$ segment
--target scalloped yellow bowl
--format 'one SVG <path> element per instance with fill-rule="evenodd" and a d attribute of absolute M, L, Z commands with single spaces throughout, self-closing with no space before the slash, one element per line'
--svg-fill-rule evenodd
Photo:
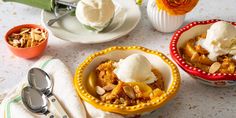
<path fill-rule="evenodd" d="M 95 107 L 104 111 L 116 113 L 124 115 L 127 115 L 142 114 L 146 112 L 150 112 L 155 110 L 163 105 L 172 99 L 176 94 L 179 88 L 180 84 L 180 75 L 178 69 L 174 63 L 163 54 L 159 52 L 151 50 L 148 49 L 143 47 L 137 46 L 131 46 L 127 47 L 112 47 L 101 51 L 94 54 L 90 56 L 77 68 L 74 79 L 74 85 L 80 97 L 85 101 L 89 103 Z M 123 59 L 132 54 L 138 54 L 136 53 L 144 55 L 151 63 L 153 67 L 159 69 L 162 74 L 164 80 L 165 86 L 165 93 L 160 96 L 160 97 L 152 99 L 152 100 L 145 103 L 138 104 L 133 106 L 129 106 L 117 105 L 105 103 L 93 96 L 87 91 L 86 86 L 86 80 L 88 77 L 90 72 L 94 70 L 101 62 L 108 60 L 113 60 L 118 61 L 121 59 Z"/>

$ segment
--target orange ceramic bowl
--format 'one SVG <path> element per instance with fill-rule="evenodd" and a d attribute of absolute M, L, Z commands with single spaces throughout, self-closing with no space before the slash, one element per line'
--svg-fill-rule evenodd
<path fill-rule="evenodd" d="M 47 45 L 48 39 L 48 33 L 45 28 L 44 28 L 41 26 L 33 24 L 25 24 L 21 25 L 14 27 L 7 32 L 5 36 L 5 40 L 7 45 L 13 54 L 14 54 L 19 57 L 25 58 L 27 59 L 36 57 L 41 55 L 44 51 Z M 36 29 L 37 28 L 41 29 L 41 30 L 46 32 L 46 39 L 43 41 L 38 45 L 33 47 L 25 48 L 18 48 L 13 46 L 9 44 L 8 39 L 8 38 L 12 33 L 16 33 L 21 31 L 19 30 L 23 28 L 32 28 Z"/>

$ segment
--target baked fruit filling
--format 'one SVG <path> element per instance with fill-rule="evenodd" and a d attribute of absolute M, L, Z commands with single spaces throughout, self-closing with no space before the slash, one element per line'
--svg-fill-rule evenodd
<path fill-rule="evenodd" d="M 119 105 L 130 106 L 136 105 L 141 103 L 145 103 L 153 99 L 161 96 L 164 92 L 164 83 L 163 78 L 161 74 L 158 69 L 154 68 L 150 70 L 153 74 L 156 79 L 154 82 L 136 81 L 129 82 L 121 81 L 118 77 L 114 70 L 118 68 L 116 65 L 120 62 L 111 61 L 113 60 L 110 60 L 103 62 L 96 67 L 95 71 L 91 72 L 88 78 L 87 87 L 88 92 L 94 96 L 95 97 L 106 103 Z M 124 74 L 128 74 L 126 73 L 124 72 Z M 138 68 L 141 69 L 143 68 Z"/>
<path fill-rule="evenodd" d="M 196 43 L 200 40 L 205 40 L 206 38 L 206 34 L 202 34 L 202 35 L 197 36 L 194 38 L 189 40 L 180 50 L 181 53 L 188 64 L 210 73 L 228 73 L 232 74 L 235 73 L 235 66 L 236 62 L 233 58 L 233 55 L 229 54 L 228 54 L 217 56 L 217 60 L 215 61 L 213 61 L 210 59 L 208 57 L 209 52 L 200 45 Z"/>
<path fill-rule="evenodd" d="M 232 24 L 230 22 L 222 21 L 218 21 L 214 23 L 213 23 L 207 31 L 207 32 L 197 36 L 195 38 L 188 40 L 186 44 L 181 48 L 180 47 L 180 52 L 183 56 L 187 63 L 204 71 L 210 73 L 220 73 L 231 74 L 235 73 L 236 55 L 236 27 Z"/>

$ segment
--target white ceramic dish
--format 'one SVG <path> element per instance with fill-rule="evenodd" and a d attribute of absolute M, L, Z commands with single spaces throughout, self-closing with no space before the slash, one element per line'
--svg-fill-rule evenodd
<path fill-rule="evenodd" d="M 136 46 L 130 46 L 128 47 L 112 47 L 101 51 L 94 54 L 90 56 L 77 68 L 74 80 L 74 84 L 76 88 L 77 91 L 82 99 L 95 107 L 104 111 L 105 112 L 111 112 L 120 114 L 125 115 L 138 115 L 153 111 L 162 106 L 173 98 L 177 92 L 179 88 L 180 84 L 180 77 L 178 69 L 172 61 L 168 59 L 165 55 L 159 52 L 150 50 L 142 47 Z M 165 85 L 165 93 L 160 97 L 146 103 L 142 103 L 137 105 L 124 107 L 123 105 L 117 105 L 106 103 L 104 103 L 98 99 L 89 94 L 86 89 L 86 80 L 88 77 L 89 73 L 95 69 L 100 63 L 105 61 L 108 60 L 113 60 L 118 61 L 121 59 L 123 59 L 132 54 L 141 54 L 145 56 L 151 63 L 153 67 L 153 68 L 157 68 L 162 73 Z"/>
<path fill-rule="evenodd" d="M 185 18 L 185 14 L 183 15 L 178 15 L 172 16 L 174 15 L 169 15 L 166 11 L 162 10 L 159 10 L 156 4 L 156 0 L 148 0 L 147 11 L 148 17 L 152 24 L 154 28 L 161 32 L 170 33 L 168 32 L 173 32 L 180 27 L 183 23 Z"/>
<path fill-rule="evenodd" d="M 98 43 L 107 42 L 121 37 L 127 34 L 135 28 L 139 21 L 141 16 L 141 13 L 139 8 L 137 4 L 136 6 L 135 0 L 113 0 L 113 1 L 116 6 L 116 12 L 112 22 L 103 32 L 99 33 L 93 32 L 83 27 L 76 18 L 75 16 L 67 16 L 52 26 L 51 27 L 47 26 L 47 23 L 49 19 L 51 19 L 56 18 L 54 14 L 43 10 L 41 13 L 41 21 L 44 26 L 49 31 L 55 36 L 63 40 L 80 43 L 87 44 Z"/>

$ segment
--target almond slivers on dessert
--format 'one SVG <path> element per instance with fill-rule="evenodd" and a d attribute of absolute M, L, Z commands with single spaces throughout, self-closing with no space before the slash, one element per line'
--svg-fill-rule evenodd
<path fill-rule="evenodd" d="M 234 46 L 235 48 L 236 44 L 232 42 L 236 42 L 236 28 L 232 25 L 231 24 L 224 21 L 220 21 L 215 23 L 214 23 L 207 32 L 197 36 L 195 38 L 191 39 L 181 48 L 180 47 L 180 52 L 183 56 L 183 57 L 187 62 L 188 64 L 198 68 L 206 72 L 211 73 L 226 73 L 231 74 L 235 73 L 236 57 Z"/>
<path fill-rule="evenodd" d="M 112 60 L 108 60 L 108 61 L 103 62 L 96 67 L 96 68 L 97 69 L 90 73 L 87 84 L 87 89 L 90 94 L 99 99 L 104 103 L 120 105 L 121 104 L 125 106 L 131 106 L 136 105 L 141 103 L 145 103 L 155 98 L 159 97 L 165 92 L 164 89 L 164 81 L 162 76 L 159 70 L 155 68 L 150 68 L 150 72 L 156 77 L 155 81 L 151 83 L 146 81 L 145 82 L 146 78 L 143 79 L 143 81 L 138 81 L 141 79 L 130 78 L 125 83 L 124 78 L 131 77 L 136 77 L 131 74 L 129 76 L 125 77 L 122 79 L 118 78 L 118 77 L 115 72 L 118 66 L 116 65 L 120 62 L 117 62 Z M 142 60 L 144 56 L 136 55 L 132 55 L 124 59 L 119 61 L 122 61 L 126 63 L 127 59 L 130 60 L 134 61 L 133 59 L 137 59 L 136 61 L 141 61 Z M 126 72 L 123 74 L 129 74 L 127 70 L 124 70 L 120 72 Z M 135 69 L 133 68 L 128 68 L 129 65 L 127 65 L 127 69 Z M 126 69 L 123 67 L 119 69 Z M 138 65 L 132 65 L 135 67 Z M 144 68 L 140 68 L 138 69 L 142 69 Z M 149 77 L 148 74 L 147 77 Z"/>

